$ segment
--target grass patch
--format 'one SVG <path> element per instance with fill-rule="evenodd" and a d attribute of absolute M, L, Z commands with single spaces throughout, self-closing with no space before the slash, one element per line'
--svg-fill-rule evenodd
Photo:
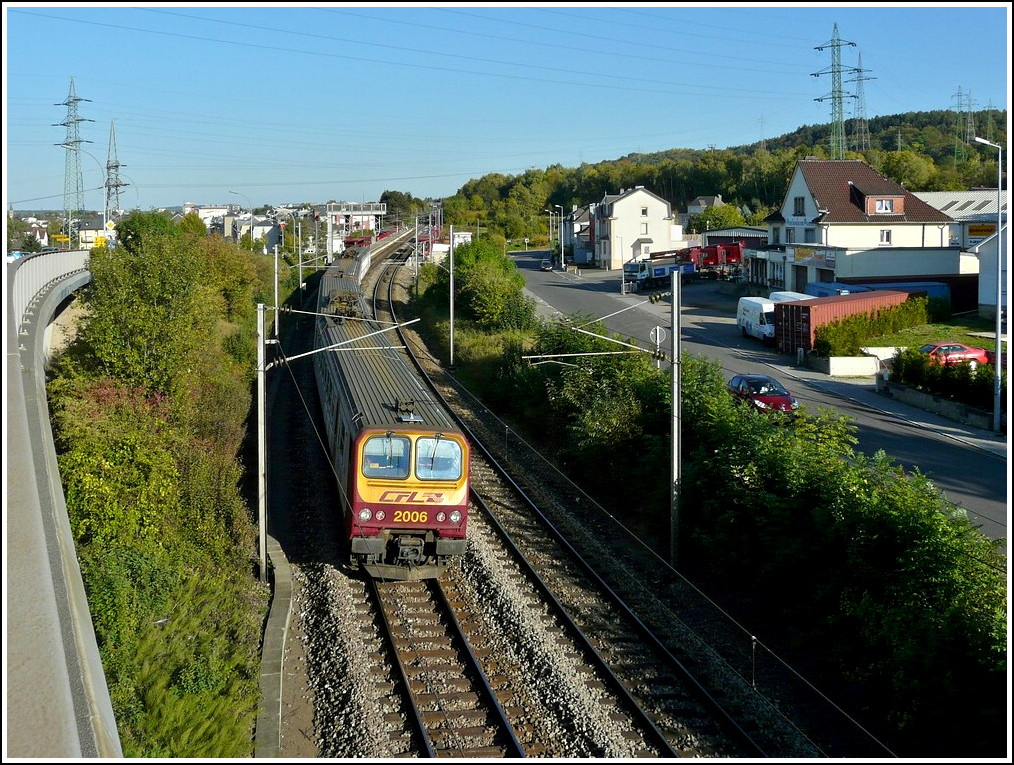
<path fill-rule="evenodd" d="M 958 316 L 948 321 L 914 326 L 903 331 L 868 339 L 865 345 L 869 346 L 886 347 L 890 346 L 916 348 L 928 343 L 944 341 L 954 341 L 991 350 L 995 349 L 995 340 L 993 336 L 995 325 L 993 321 L 971 316 Z M 1003 341 L 1003 351 L 1006 352 L 1006 341 Z M 990 336 L 983 337 L 981 333 L 986 333 Z"/>

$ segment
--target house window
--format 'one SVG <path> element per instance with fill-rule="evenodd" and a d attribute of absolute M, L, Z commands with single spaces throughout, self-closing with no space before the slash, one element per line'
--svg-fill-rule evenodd
<path fill-rule="evenodd" d="M 648 224 L 646 223 L 642 223 L 641 226 L 640 233 L 645 236 L 648 232 Z"/>
<path fill-rule="evenodd" d="M 801 196 L 794 198 L 793 216 L 805 216 L 805 198 Z"/>
<path fill-rule="evenodd" d="M 894 199 L 876 199 L 876 213 L 881 214 L 893 214 L 894 210 Z"/>
<path fill-rule="evenodd" d="M 804 228 L 804 243 L 815 243 L 815 230 L 812 228 Z"/>
<path fill-rule="evenodd" d="M 795 243 L 795 229 L 792 227 L 786 227 L 785 232 L 785 239 L 786 243 Z"/>
<path fill-rule="evenodd" d="M 648 208 L 646 207 L 642 207 L 641 210 L 641 216 L 643 217 L 647 217 L 648 215 Z"/>
<path fill-rule="evenodd" d="M 891 245 L 891 229 L 885 229 L 880 231 L 879 236 L 879 240 L 881 245 Z"/>
<path fill-rule="evenodd" d="M 781 236 L 781 231 L 780 227 L 772 227 L 771 232 L 772 244 L 780 244 Z"/>

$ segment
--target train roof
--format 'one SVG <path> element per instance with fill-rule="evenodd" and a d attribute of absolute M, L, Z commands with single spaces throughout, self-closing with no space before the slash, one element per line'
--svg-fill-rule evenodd
<path fill-rule="evenodd" d="M 399 344 L 395 330 L 381 332 L 385 327 L 368 318 L 367 303 L 360 290 L 359 281 L 335 268 L 328 268 L 322 276 L 319 294 L 319 313 L 333 314 L 334 318 L 317 317 L 316 321 L 322 324 L 322 332 L 318 339 L 319 347 L 340 346 L 333 350 L 321 352 L 331 354 L 337 364 L 340 383 L 353 411 L 361 414 L 360 424 L 364 426 L 387 426 L 401 422 L 423 430 L 458 430 L 458 426 L 434 395 L 416 375 Z"/>

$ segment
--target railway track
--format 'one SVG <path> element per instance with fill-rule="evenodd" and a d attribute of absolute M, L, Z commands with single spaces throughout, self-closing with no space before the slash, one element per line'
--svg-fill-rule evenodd
<path fill-rule="evenodd" d="M 283 719 L 282 755 L 344 757 L 457 756 L 473 758 L 540 757 L 661 757 L 820 756 L 824 753 L 760 698 L 738 669 L 708 646 L 709 628 L 685 623 L 699 606 L 674 588 L 649 552 L 603 518 L 580 513 L 587 502 L 569 485 L 561 492 L 506 427 L 462 390 L 409 332 L 406 340 L 456 413 L 496 457 L 473 450 L 473 485 L 478 494 L 472 502 L 468 553 L 440 579 L 452 611 L 440 615 L 436 595 L 418 593 L 421 583 L 381 584 L 381 596 L 370 595 L 370 583 L 346 569 L 347 552 L 335 527 L 335 500 L 327 497 L 320 480 L 295 484 L 291 525 L 298 528 L 290 557 L 297 599 L 288 667 L 305 696 L 291 705 L 314 710 L 312 722 Z M 295 433 L 291 414 L 279 436 L 298 440 L 288 469 L 305 475 L 321 462 L 312 426 Z M 389 601 L 389 590 L 411 599 L 393 607 L 393 636 L 383 637 L 380 603 Z M 383 291 L 378 280 L 374 287 L 379 320 L 395 321 L 389 309 L 404 298 Z M 296 380 L 302 406 L 314 409 L 313 383 Z M 423 652 L 403 661 L 404 676 L 394 655 L 409 645 Z M 409 269 L 400 268 L 401 280 L 389 280 L 387 290 L 403 289 Z M 507 478 L 495 463 L 506 463 L 517 479 Z M 659 597 L 674 597 L 659 615 Z M 462 626 L 456 637 L 448 624 Z M 427 631 L 407 632 L 415 624 Z M 492 506 L 487 519 L 481 505 Z"/>
<path fill-rule="evenodd" d="M 507 691 L 493 688 L 455 613 L 455 608 L 437 580 L 396 583 L 371 580 L 370 589 L 382 620 L 386 636 L 412 713 L 392 718 L 404 724 L 405 731 L 394 738 L 408 741 L 415 737 L 420 740 L 423 751 L 429 757 L 484 758 L 515 758 L 525 755 L 498 700 Z M 419 747 L 408 747 L 396 756 L 411 756 Z"/>
<path fill-rule="evenodd" d="M 611 697 L 608 702 L 598 701 L 598 707 L 613 707 L 606 717 L 614 724 L 614 740 L 628 743 L 627 756 L 764 756 L 764 750 L 678 660 L 666 650 L 594 573 L 581 557 L 487 452 L 483 458 L 473 451 L 473 487 L 478 495 L 475 503 L 488 509 L 481 515 L 472 511 L 470 537 L 480 537 L 479 518 L 488 529 L 480 535 L 484 538 L 496 537 L 503 548 L 511 551 L 517 567 L 510 577 L 527 581 L 535 610 L 553 609 L 555 626 L 570 644 L 563 652 L 574 657 L 584 657 L 583 663 L 571 671 L 588 676 L 591 685 Z M 437 365 L 433 382 L 443 395 L 458 399 L 457 387 L 439 382 L 443 372 Z M 609 552 L 599 542 L 587 549 L 608 556 Z M 483 565 L 495 566 L 502 553 Z M 580 622 L 569 615 L 580 614 Z M 397 273 L 395 265 L 387 273 Z"/>
<path fill-rule="evenodd" d="M 416 352 L 416 358 L 473 438 L 507 471 L 550 528 L 557 528 L 566 546 L 577 546 L 589 572 L 632 616 L 632 620 L 656 649 L 668 654 L 680 671 L 700 682 L 709 706 L 716 705 L 748 752 L 762 752 L 769 756 L 892 757 L 890 750 L 751 634 L 663 560 L 656 550 L 666 547 L 667 526 L 662 534 L 648 522 L 634 533 L 596 502 L 457 382 L 410 329 L 405 340 Z M 403 285 L 400 296 L 390 302 L 395 306 L 407 304 L 408 285 Z"/>

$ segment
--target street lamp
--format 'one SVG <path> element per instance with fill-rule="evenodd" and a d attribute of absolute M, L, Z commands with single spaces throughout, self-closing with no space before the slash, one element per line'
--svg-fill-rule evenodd
<path fill-rule="evenodd" d="M 295 237 L 296 219 L 293 213 L 286 210 L 284 214 L 292 220 L 293 229 L 292 233 Z M 285 243 L 284 238 L 286 223 L 279 223 L 281 230 L 282 228 L 282 234 L 281 241 L 283 248 Z M 300 248 L 297 247 L 297 253 Z"/>
<path fill-rule="evenodd" d="M 250 212 L 250 232 L 251 249 L 253 249 L 253 235 L 254 231 L 253 214 L 253 209 L 252 204 L 247 196 L 236 191 L 231 190 L 227 193 L 242 197 L 247 203 L 248 208 Z"/>
<path fill-rule="evenodd" d="M 553 220 L 554 212 L 549 209 L 544 209 L 543 213 L 544 212 L 548 214 L 549 218 L 549 226 L 548 233 L 547 246 L 551 249 L 551 245 L 553 230 Z"/>
<path fill-rule="evenodd" d="M 1002 327 L 1001 317 L 1002 299 L 1002 273 L 1003 255 L 1002 248 L 1003 240 L 1001 231 L 1002 219 L 1002 147 L 983 138 L 975 137 L 976 142 L 990 146 L 998 150 L 997 170 L 997 217 L 996 240 L 996 279 L 995 332 L 994 383 L 994 397 L 993 428 L 998 434 L 1001 430 L 1001 381 L 1002 345 L 1001 339 Z"/>
<path fill-rule="evenodd" d="M 618 249 L 619 260 L 621 268 L 621 295 L 626 293 L 624 264 L 623 257 L 622 235 L 618 235 L 619 244 Z"/>
<path fill-rule="evenodd" d="M 560 211 L 557 226 L 557 235 L 560 257 L 560 266 L 564 266 L 564 248 L 562 236 L 564 213 L 564 209 L 562 205 L 554 205 L 554 208 L 558 208 Z"/>
<path fill-rule="evenodd" d="M 274 329 L 276 341 L 279 336 L 279 304 L 278 300 L 279 284 L 278 253 L 277 243 L 274 247 Z M 250 210 L 250 239 L 252 248 L 254 237 L 254 216 L 252 204 L 247 196 L 238 192 L 230 190 L 228 193 L 243 197 L 246 201 Z M 265 255 L 266 253 L 266 244 L 265 246 Z"/>
<path fill-rule="evenodd" d="M 81 151 L 89 156 L 98 165 L 103 178 L 103 190 L 104 194 L 103 205 L 103 235 L 107 235 L 108 211 L 108 176 L 106 172 L 108 168 L 104 169 L 98 159 L 87 150 L 81 149 Z"/>

